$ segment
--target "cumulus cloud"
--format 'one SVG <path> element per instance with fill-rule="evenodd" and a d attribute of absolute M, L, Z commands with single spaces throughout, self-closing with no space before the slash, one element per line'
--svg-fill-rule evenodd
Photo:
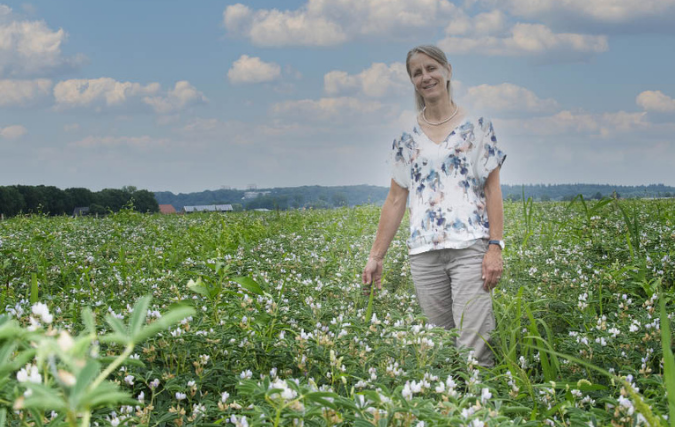
<path fill-rule="evenodd" d="M 260 9 L 255 11 L 242 4 L 231 5 L 226 8 L 223 15 L 224 26 L 231 34 L 246 37 L 254 44 L 260 46 L 286 46 L 290 45 L 309 46 L 328 46 L 341 44 L 360 36 L 373 36 L 409 37 L 411 31 L 427 30 L 431 27 L 446 21 L 458 9 L 447 0 L 391 0 L 384 2 L 380 0 L 309 0 L 297 10 Z"/>
<path fill-rule="evenodd" d="M 19 125 L 12 125 L 0 129 L 0 136 L 4 139 L 15 139 L 19 138 L 27 133 L 27 129 L 23 126 Z"/>
<path fill-rule="evenodd" d="M 144 86 L 138 83 L 126 82 L 120 82 L 110 78 L 104 77 L 96 79 L 73 79 L 60 82 L 54 87 L 54 95 L 57 108 L 62 108 L 85 107 L 102 104 L 109 107 L 123 104 L 131 98 L 157 93 L 160 89 L 159 83 L 151 83 Z"/>
<path fill-rule="evenodd" d="M 125 146 L 140 149 L 145 149 L 166 146 L 169 142 L 167 139 L 155 138 L 149 136 L 133 137 L 121 137 L 99 136 L 88 136 L 83 139 L 68 144 L 69 147 L 86 148 L 106 147 L 109 148 L 120 147 Z"/>
<path fill-rule="evenodd" d="M 552 18 L 557 15 L 568 16 L 572 15 L 605 23 L 624 23 L 646 17 L 659 17 L 664 14 L 675 12 L 675 0 L 598 0 L 594 1 L 580 0 L 488 0 L 483 3 L 507 8 L 510 14 L 530 18 Z"/>
<path fill-rule="evenodd" d="M 438 46 L 448 53 L 469 53 L 496 56 L 534 56 L 547 55 L 562 60 L 568 57 L 576 58 L 588 56 L 604 52 L 608 50 L 607 36 L 600 36 L 569 33 L 555 33 L 549 28 L 541 24 L 516 23 L 506 36 L 458 37 L 450 34 L 445 38 L 438 42 Z"/>
<path fill-rule="evenodd" d="M 319 119 L 329 119 L 344 115 L 358 115 L 374 113 L 382 110 L 384 106 L 382 103 L 374 101 L 365 101 L 352 97 L 340 97 L 336 98 L 322 98 L 318 100 L 304 99 L 305 100 L 286 101 L 272 105 L 272 113 L 280 115 L 291 115 L 299 117 L 303 117 Z"/>
<path fill-rule="evenodd" d="M 0 107 L 13 106 L 21 106 L 26 105 L 41 98 L 51 95 L 52 81 L 48 79 L 37 79 L 35 80 L 0 80 Z"/>
<path fill-rule="evenodd" d="M 55 30 L 50 29 L 44 21 L 32 21 L 15 19 L 11 9 L 3 5 L 0 11 L 0 76 L 44 76 L 66 69 L 70 69 L 80 65 L 86 60 L 83 55 L 67 57 L 62 54 L 61 47 L 68 36 L 63 29 Z"/>
<path fill-rule="evenodd" d="M 499 10 L 496 9 L 489 12 L 479 14 L 472 17 L 463 12 L 457 13 L 445 27 L 445 34 L 452 36 L 490 36 L 503 34 L 507 29 L 507 18 L 505 14 Z"/>
<path fill-rule="evenodd" d="M 533 92 L 523 87 L 508 83 L 504 83 L 499 85 L 481 85 L 468 88 L 461 101 L 470 105 L 473 110 L 480 111 L 503 112 L 521 112 L 536 113 L 540 114 L 545 113 L 551 113 L 559 109 L 559 104 L 553 99 L 541 99 Z"/>
<path fill-rule="evenodd" d="M 510 135 L 533 136 L 568 136 L 572 135 L 605 138 L 627 133 L 641 131 L 649 128 L 653 125 L 645 120 L 645 113 L 631 113 L 622 111 L 597 114 L 565 110 L 553 115 L 542 117 L 533 117 L 525 119 L 499 120 L 500 124 L 504 125 Z"/>
<path fill-rule="evenodd" d="M 257 57 L 250 57 L 247 55 L 242 55 L 239 59 L 234 62 L 228 73 L 228 77 L 231 83 L 235 84 L 248 83 L 259 83 L 272 81 L 279 78 L 281 74 L 281 68 L 278 64 L 271 62 L 265 62 Z"/>
<path fill-rule="evenodd" d="M 166 96 L 145 97 L 143 100 L 148 105 L 152 106 L 155 111 L 160 114 L 166 114 L 179 111 L 189 106 L 209 102 L 206 97 L 187 81 L 180 81 L 175 84 L 174 89 L 169 91 Z"/>
<path fill-rule="evenodd" d="M 179 111 L 189 106 L 209 101 L 206 97 L 187 81 L 178 81 L 173 88 L 165 93 L 161 93 L 161 84 L 154 82 L 144 85 L 133 82 L 120 82 L 110 78 L 105 77 L 96 79 L 73 79 L 60 82 L 56 84 L 53 91 L 57 109 L 64 109 L 82 107 L 93 107 L 100 111 L 104 107 L 121 107 L 133 101 L 141 102 L 150 106 L 159 114 L 166 114 Z"/>
<path fill-rule="evenodd" d="M 663 112 L 675 112 L 675 99 L 671 98 L 660 91 L 644 91 L 636 97 L 636 103 L 646 111 Z"/>
<path fill-rule="evenodd" d="M 380 98 L 392 93 L 398 93 L 411 90 L 411 83 L 406 71 L 405 64 L 399 62 L 395 62 L 389 65 L 382 63 L 373 63 L 370 67 L 355 75 L 351 75 L 343 71 L 332 71 L 324 75 L 324 91 L 329 95 L 334 95 L 358 91 L 369 97 Z"/>

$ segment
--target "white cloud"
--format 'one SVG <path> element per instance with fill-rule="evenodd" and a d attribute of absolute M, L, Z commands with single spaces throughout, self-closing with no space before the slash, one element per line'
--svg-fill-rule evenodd
<path fill-rule="evenodd" d="M 80 125 L 77 123 L 73 123 L 71 124 L 67 124 L 63 126 L 64 131 L 67 132 L 74 132 L 79 130 L 80 129 Z"/>
<path fill-rule="evenodd" d="M 27 129 L 23 126 L 19 125 L 12 125 L 0 129 L 0 137 L 7 139 L 15 139 L 19 138 L 27 133 Z"/>
<path fill-rule="evenodd" d="M 277 103 L 272 106 L 272 113 L 301 119 L 328 120 L 335 122 L 340 122 L 344 119 L 355 118 L 363 118 L 364 115 L 379 114 L 387 114 L 385 105 L 376 101 L 366 101 L 351 97 L 338 97 L 336 98 L 322 98 L 318 100 L 307 99 Z"/>
<path fill-rule="evenodd" d="M 569 135 L 606 138 L 629 132 L 639 132 L 654 126 L 645 120 L 645 113 L 629 113 L 624 111 L 595 114 L 565 110 L 553 115 L 542 117 L 534 117 L 523 119 L 499 120 L 498 122 L 506 128 L 510 135 L 530 136 L 556 136 L 569 137 Z"/>
<path fill-rule="evenodd" d="M 144 97 L 143 101 L 154 108 L 155 111 L 160 114 L 166 114 L 179 111 L 189 106 L 208 102 L 206 97 L 187 81 L 178 81 L 175 85 L 174 89 L 169 91 L 166 96 Z"/>
<path fill-rule="evenodd" d="M 493 56 L 530 56 L 547 55 L 556 56 L 561 60 L 570 54 L 574 57 L 591 55 L 604 52 L 608 50 L 607 36 L 600 36 L 569 33 L 555 33 L 546 26 L 539 24 L 532 24 L 518 23 L 513 26 L 507 36 L 503 37 L 490 36 L 476 37 L 457 37 L 450 35 L 438 42 L 438 46 L 448 53 L 469 53 Z"/>
<path fill-rule="evenodd" d="M 119 82 L 111 78 L 104 77 L 96 79 L 73 79 L 60 82 L 54 87 L 54 95 L 57 108 L 62 108 L 85 107 L 102 104 L 109 107 L 123 104 L 131 98 L 153 94 L 159 91 L 160 87 L 159 83 L 151 83 L 145 86 L 138 83 L 126 82 Z"/>
<path fill-rule="evenodd" d="M 452 36 L 490 36 L 503 34 L 507 28 L 507 16 L 502 12 L 496 9 L 489 12 L 479 14 L 473 17 L 471 17 L 464 13 L 457 13 L 450 21 L 445 28 L 445 34 Z"/>
<path fill-rule="evenodd" d="M 177 81 L 174 88 L 164 93 L 160 94 L 161 87 L 159 83 L 153 82 L 146 85 L 132 82 L 120 82 L 110 78 L 105 77 L 97 79 L 73 79 L 60 82 L 54 87 L 54 95 L 56 103 L 56 109 L 63 109 L 81 107 L 94 107 L 99 111 L 104 107 L 120 107 L 133 101 L 142 102 L 150 106 L 159 114 L 166 114 L 179 111 L 189 106 L 209 101 L 206 97 L 187 81 Z"/>
<path fill-rule="evenodd" d="M 231 83 L 235 84 L 248 83 L 259 83 L 272 81 L 279 78 L 281 74 L 281 68 L 278 64 L 271 62 L 265 62 L 257 57 L 250 57 L 247 55 L 242 55 L 239 59 L 234 62 L 227 75 Z"/>
<path fill-rule="evenodd" d="M 636 103 L 646 111 L 665 112 L 675 112 L 675 99 L 671 98 L 660 91 L 644 91 L 636 97 Z"/>
<path fill-rule="evenodd" d="M 548 0 L 498 0 L 488 0 L 483 3 L 505 7 L 511 14 L 530 18 L 554 17 L 558 15 L 573 15 L 606 23 L 623 23 L 646 17 L 655 17 L 675 11 L 675 0 Z"/>
<path fill-rule="evenodd" d="M 462 103 L 466 103 L 470 105 L 472 110 L 479 111 L 510 112 L 550 113 L 559 109 L 558 103 L 553 99 L 541 99 L 534 93 L 526 88 L 508 83 L 492 86 L 486 84 L 467 88 L 466 94 L 462 99 Z"/>
<path fill-rule="evenodd" d="M 82 64 L 85 60 L 84 56 L 64 57 L 60 48 L 68 36 L 63 29 L 55 30 L 50 29 L 44 21 L 23 21 L 15 20 L 9 8 L 3 7 L 0 13 L 0 60 L 0 76 L 28 76 L 39 75 L 43 76 L 61 70 L 76 67 Z"/>
<path fill-rule="evenodd" d="M 261 46 L 284 46 L 291 45 L 314 46 L 328 46 L 340 44 L 360 36 L 388 36 L 400 38 L 409 37 L 411 30 L 426 30 L 447 20 L 457 9 L 453 4 L 446 0 L 308 0 L 306 4 L 296 10 L 280 11 L 276 9 L 262 9 L 254 11 L 242 4 L 229 5 L 224 12 L 224 25 L 230 33 L 249 38 L 253 44 Z"/>
<path fill-rule="evenodd" d="M 343 71 L 332 71 L 324 75 L 324 91 L 329 95 L 335 95 L 347 92 L 359 91 L 367 96 L 376 98 L 383 97 L 392 93 L 400 93 L 404 91 L 411 91 L 412 87 L 404 64 L 399 62 L 395 62 L 389 65 L 382 63 L 373 63 L 370 67 L 355 75 L 350 75 Z"/>
<path fill-rule="evenodd" d="M 125 146 L 141 149 L 145 149 L 157 147 L 161 147 L 167 145 L 169 141 L 167 139 L 155 138 L 149 136 L 133 137 L 115 137 L 89 136 L 81 140 L 67 144 L 69 147 L 88 148 L 105 147 L 109 148 Z"/>
<path fill-rule="evenodd" d="M 48 79 L 38 79 L 34 80 L 0 80 L 0 107 L 20 105 L 25 105 L 36 100 L 50 95 L 52 86 L 52 81 Z"/>

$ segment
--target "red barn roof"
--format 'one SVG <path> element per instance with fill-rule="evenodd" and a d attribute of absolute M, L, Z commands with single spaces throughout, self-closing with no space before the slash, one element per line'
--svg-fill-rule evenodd
<path fill-rule="evenodd" d="M 175 208 L 170 204 L 160 204 L 159 207 L 161 213 L 164 214 L 175 214 L 176 212 Z"/>

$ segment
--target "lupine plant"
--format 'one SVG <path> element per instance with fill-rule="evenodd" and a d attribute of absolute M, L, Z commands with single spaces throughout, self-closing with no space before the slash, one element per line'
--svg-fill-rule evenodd
<path fill-rule="evenodd" d="M 497 364 L 492 368 L 480 368 L 470 352 L 453 346 L 456 333 L 431 326 L 420 312 L 410 276 L 405 227 L 401 227 L 387 254 L 383 290 L 364 293 L 359 278 L 377 227 L 379 208 L 371 206 L 333 210 L 176 216 L 154 216 L 125 211 L 103 218 L 50 218 L 34 214 L 0 222 L 0 384 L 0 426 L 87 425 L 199 426 L 210 425 L 261 426 L 301 425 L 326 426 L 490 426 L 513 425 L 594 426 L 675 425 L 675 370 L 671 338 L 675 272 L 675 203 L 671 200 L 584 200 L 578 197 L 570 202 L 506 202 L 505 271 L 492 297 L 498 326 L 490 341 Z"/>

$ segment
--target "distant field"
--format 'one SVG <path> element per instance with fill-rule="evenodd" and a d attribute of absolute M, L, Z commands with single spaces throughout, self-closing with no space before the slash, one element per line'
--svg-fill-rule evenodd
<path fill-rule="evenodd" d="M 259 425 L 497 426 L 504 425 L 631 426 L 646 419 L 653 425 L 669 425 L 663 415 L 675 416 L 675 370 L 669 343 L 675 288 L 675 200 L 586 201 L 580 198 L 572 202 L 506 203 L 505 273 L 494 297 L 498 328 L 492 339 L 498 365 L 489 371 L 475 366 L 471 357 L 452 346 L 453 333 L 428 326 L 415 300 L 405 245 L 407 225 L 401 227 L 385 261 L 385 290 L 370 300 L 361 295 L 360 275 L 376 230 L 380 209 L 373 206 L 324 210 L 172 216 L 146 215 L 125 211 L 101 219 L 31 216 L 0 222 L 0 304 L 5 314 L 0 322 L 0 425 L 146 425 L 150 426 Z"/>

